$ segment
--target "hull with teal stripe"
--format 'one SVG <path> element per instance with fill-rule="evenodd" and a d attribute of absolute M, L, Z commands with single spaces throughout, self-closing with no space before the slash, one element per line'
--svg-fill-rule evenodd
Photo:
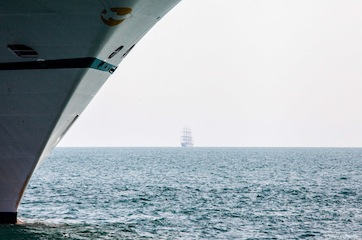
<path fill-rule="evenodd" d="M 16 223 L 18 206 L 31 176 L 37 167 L 48 155 L 72 125 L 105 82 L 138 41 L 171 9 L 181 0 L 77 0 L 73 1 L 53 0 L 41 0 L 37 1 L 18 0 L 0 2 L 0 169 L 0 223 Z"/>

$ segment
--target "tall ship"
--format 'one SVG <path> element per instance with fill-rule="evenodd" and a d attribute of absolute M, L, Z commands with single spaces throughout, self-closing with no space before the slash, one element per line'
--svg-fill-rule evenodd
<path fill-rule="evenodd" d="M 181 146 L 184 147 L 192 147 L 194 146 L 193 141 L 192 133 L 190 128 L 188 127 L 184 127 L 182 132 L 181 141 Z"/>
<path fill-rule="evenodd" d="M 13 0 L 15 1 L 0 1 L 0 168 L 0 223 L 16 223 L 18 206 L 29 181 L 34 171 L 63 137 L 101 87 L 139 40 L 171 9 L 181 0 L 75 0 L 71 1 L 57 0 Z"/>

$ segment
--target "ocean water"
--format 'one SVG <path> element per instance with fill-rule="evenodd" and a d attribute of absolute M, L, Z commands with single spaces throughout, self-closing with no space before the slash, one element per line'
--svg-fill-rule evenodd
<path fill-rule="evenodd" d="M 19 217 L 26 223 L 19 225 L 0 226 L 0 239 L 362 239 L 362 149 L 344 148 L 149 148 L 56 148 L 50 157 L 34 174 L 19 207 Z"/>

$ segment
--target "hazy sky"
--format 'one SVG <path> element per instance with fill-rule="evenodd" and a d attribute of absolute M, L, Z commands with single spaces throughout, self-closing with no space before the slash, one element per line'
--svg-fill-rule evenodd
<path fill-rule="evenodd" d="M 144 37 L 127 57 L 93 100 L 58 146 L 179 146 L 181 131 L 184 125 L 192 128 L 195 146 L 347 146 L 362 147 L 362 0 L 353 0 L 183 0 Z"/>

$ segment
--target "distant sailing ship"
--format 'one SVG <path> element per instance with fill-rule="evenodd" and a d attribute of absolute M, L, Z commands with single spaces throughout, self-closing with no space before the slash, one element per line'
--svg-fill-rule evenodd
<path fill-rule="evenodd" d="M 192 133 L 190 128 L 188 127 L 184 127 L 182 132 L 181 141 L 181 146 L 184 147 L 193 147 L 194 144 L 193 143 Z"/>

